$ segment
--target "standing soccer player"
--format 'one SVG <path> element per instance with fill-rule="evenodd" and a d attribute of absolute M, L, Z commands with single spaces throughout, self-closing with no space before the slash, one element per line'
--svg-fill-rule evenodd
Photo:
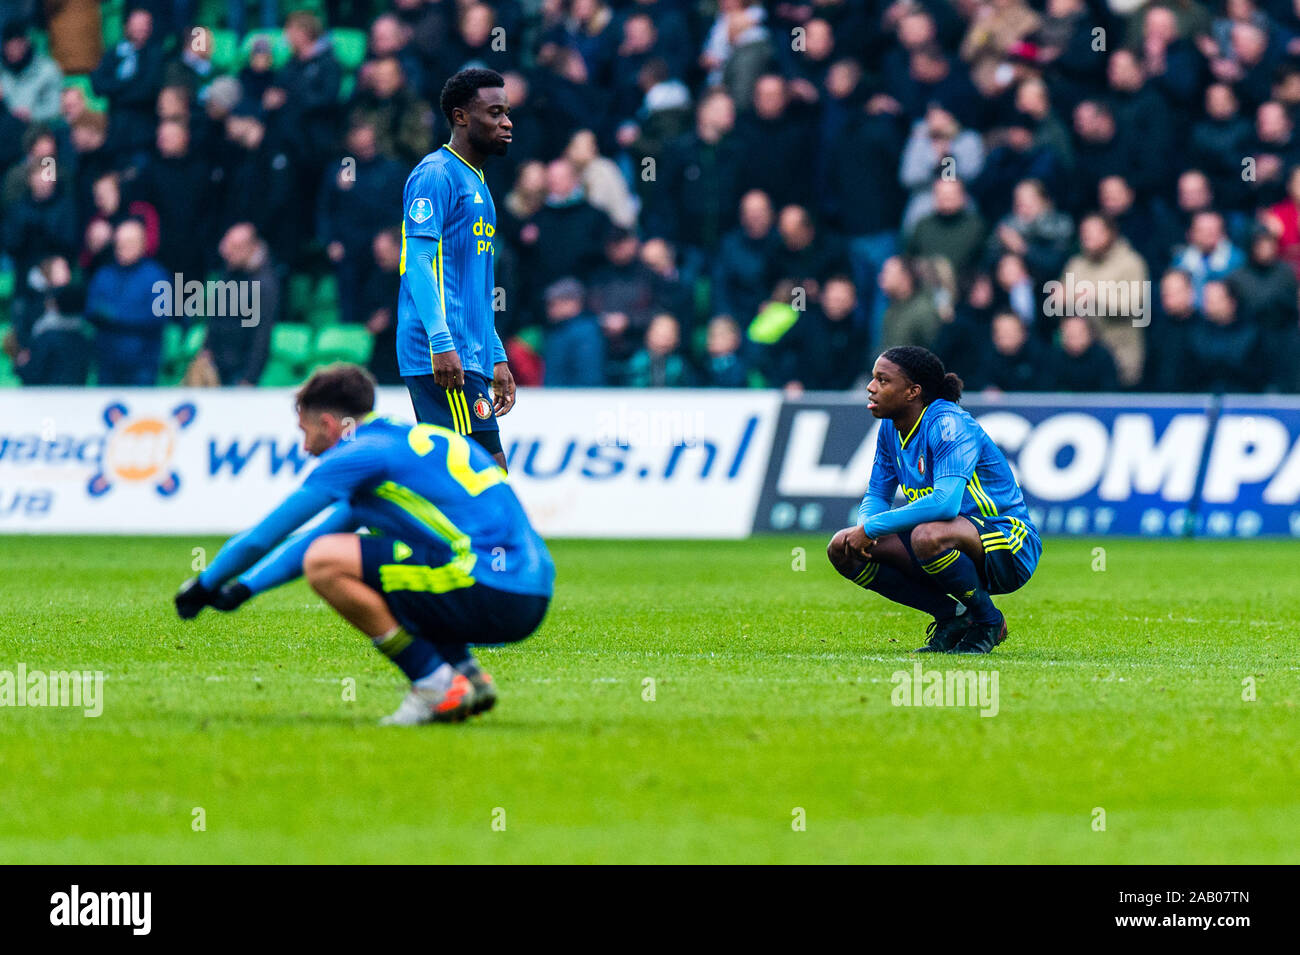
<path fill-rule="evenodd" d="M 933 616 L 928 641 L 918 652 L 988 653 L 1006 638 L 1006 617 L 994 606 L 990 595 L 1014 592 L 1026 583 L 1036 568 L 1043 545 L 1029 517 L 1022 494 L 1005 457 L 970 414 L 959 406 L 962 383 L 932 352 L 916 346 L 889 348 L 876 360 L 868 390 L 868 410 L 881 421 L 869 487 L 860 507 L 860 523 L 835 533 L 828 548 L 829 559 L 839 573 L 861 587 Z M 909 503 L 891 510 L 899 486 Z"/>
<path fill-rule="evenodd" d="M 342 616 L 362 633 L 411 680 L 410 692 L 385 723 L 401 725 L 459 721 L 493 707 L 496 697 L 494 683 L 473 658 L 469 645 L 511 643 L 529 636 L 543 620 L 552 592 L 554 564 L 501 471 L 482 448 L 449 429 L 424 423 L 413 427 L 374 415 L 374 378 L 356 365 L 335 365 L 316 372 L 296 394 L 305 450 L 321 459 L 300 488 L 256 526 L 228 540 L 206 570 L 182 586 L 174 601 L 181 618 L 190 619 L 207 606 L 230 612 L 255 595 L 301 576 Z"/>
<path fill-rule="evenodd" d="M 474 68 L 458 72 L 444 84 L 439 104 L 452 129 L 451 141 L 422 159 L 409 176 L 405 186 L 397 336 L 399 370 L 407 384 L 418 422 L 446 427 L 481 444 L 504 469 L 506 465 L 496 417 L 507 414 L 515 401 L 515 385 L 494 321 L 494 263 L 495 207 L 481 171 L 488 157 L 507 153 L 512 129 L 502 76 L 493 71 Z"/>

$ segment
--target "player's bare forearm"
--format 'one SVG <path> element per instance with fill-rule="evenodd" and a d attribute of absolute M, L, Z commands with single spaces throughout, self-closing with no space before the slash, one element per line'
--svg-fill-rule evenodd
<path fill-rule="evenodd" d="M 516 400 L 516 385 L 507 362 L 503 361 L 495 363 L 493 383 L 494 409 L 496 416 L 502 416 L 508 413 L 514 405 Z"/>

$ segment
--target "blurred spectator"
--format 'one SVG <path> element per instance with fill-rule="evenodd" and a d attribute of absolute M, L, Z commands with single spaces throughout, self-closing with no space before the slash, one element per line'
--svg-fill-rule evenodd
<path fill-rule="evenodd" d="M 1200 322 L 1202 318 L 1195 306 L 1192 279 L 1187 273 L 1177 269 L 1169 269 L 1161 278 L 1156 307 L 1149 330 L 1149 338 L 1143 382 L 1148 391 L 1172 393 L 1196 389 L 1195 372 L 1190 345 L 1191 332 Z"/>
<path fill-rule="evenodd" d="M 1260 374 L 1261 338 L 1258 327 L 1238 316 L 1238 303 L 1228 283 L 1214 278 L 1203 288 L 1204 320 L 1191 329 L 1190 348 L 1195 383 L 1198 390 L 1220 393 L 1247 393 L 1261 390 L 1265 378 Z"/>
<path fill-rule="evenodd" d="M 546 199 L 532 219 L 531 239 L 520 234 L 527 247 L 533 273 L 544 281 L 559 276 L 587 275 L 600 264 L 602 257 L 602 243 L 610 228 L 608 216 L 588 203 L 573 166 L 567 159 L 556 159 L 546 166 Z"/>
<path fill-rule="evenodd" d="M 111 50 L 107 51 L 91 77 L 94 93 L 108 99 L 110 106 L 109 144 L 121 156 L 145 149 L 153 142 L 154 109 L 163 76 L 163 51 L 154 34 L 153 17 L 145 10 L 137 8 L 128 13 L 123 29 L 123 39 Z"/>
<path fill-rule="evenodd" d="M 1069 316 L 1061 320 L 1060 343 L 1052 350 L 1046 375 L 1052 390 L 1076 393 L 1111 391 L 1118 389 L 1118 378 L 1113 357 L 1096 339 L 1090 319 L 1080 316 Z"/>
<path fill-rule="evenodd" d="M 178 120 L 160 122 L 157 132 L 156 154 L 142 167 L 134 188 L 135 195 L 155 209 L 160 239 L 158 260 L 170 272 L 201 279 L 206 273 L 211 241 L 210 221 L 213 210 L 210 202 L 212 169 L 208 162 L 191 147 L 189 128 Z"/>
<path fill-rule="evenodd" d="M 92 72 L 100 61 L 103 52 L 101 6 L 98 0 L 48 0 L 44 5 L 51 54 L 65 75 L 77 75 Z"/>
<path fill-rule="evenodd" d="M 934 257 L 944 259 L 958 276 L 964 275 L 976 262 L 985 242 L 985 225 L 978 211 L 969 205 L 965 188 L 959 180 L 941 178 L 934 181 L 932 188 L 933 211 L 919 221 L 906 242 L 906 253 L 912 257 Z"/>
<path fill-rule="evenodd" d="M 793 371 L 795 381 L 805 390 L 846 390 L 865 374 L 868 366 L 866 329 L 856 314 L 858 306 L 856 291 L 848 276 L 838 275 L 828 279 L 817 303 L 800 316 L 791 336 L 796 353 L 796 361 Z"/>
<path fill-rule="evenodd" d="M 1098 319 L 1097 332 L 1100 341 L 1113 355 L 1117 364 L 1121 382 L 1126 388 L 1135 386 L 1141 377 L 1145 347 L 1145 329 L 1149 315 L 1149 275 L 1146 264 L 1117 231 L 1113 223 L 1102 215 L 1094 214 L 1083 217 L 1079 227 L 1079 253 L 1066 262 L 1062 280 L 1067 290 L 1072 284 L 1077 297 L 1073 307 L 1061 311 L 1059 302 L 1057 314 L 1066 314 L 1071 311 Z"/>
<path fill-rule="evenodd" d="M 89 373 L 91 353 L 87 327 L 82 317 L 85 301 L 84 290 L 74 281 L 67 259 L 61 256 L 53 256 L 42 261 L 29 283 L 38 306 L 26 311 L 27 320 L 18 323 L 17 338 L 19 349 L 14 360 L 15 368 L 26 386 L 79 386 L 85 384 Z"/>
<path fill-rule="evenodd" d="M 1041 348 L 1029 335 L 1023 323 L 1014 313 L 1002 312 L 994 316 L 991 327 L 993 349 L 990 359 L 988 382 L 990 388 L 1008 392 L 1041 390 L 1045 379 Z"/>
<path fill-rule="evenodd" d="M 291 214 L 294 206 L 303 202 L 298 190 L 301 179 L 286 153 L 267 141 L 267 129 L 257 105 L 245 102 L 232 111 L 226 121 L 226 134 L 231 148 L 223 150 L 222 164 L 216 172 L 220 190 L 214 202 L 216 228 L 221 235 L 237 222 L 251 222 L 259 233 L 271 246 L 273 259 L 280 262 L 291 260 L 294 255 L 299 219 Z"/>
<path fill-rule="evenodd" d="M 143 226 L 145 234 L 144 256 L 149 259 L 157 255 L 159 247 L 159 217 L 152 205 L 142 200 L 135 200 L 127 204 L 123 204 L 121 176 L 116 172 L 108 172 L 94 181 L 93 188 L 94 211 L 85 231 L 85 241 L 77 264 L 84 269 L 97 270 L 113 257 L 112 238 L 118 226 L 129 219 L 134 219 Z"/>
<path fill-rule="evenodd" d="M 357 92 L 350 105 L 350 121 L 354 127 L 359 121 L 369 124 L 375 132 L 379 152 L 390 159 L 398 161 L 407 167 L 412 167 L 433 148 L 434 112 L 427 103 L 417 98 L 408 86 L 404 69 L 397 57 L 389 56 L 366 64 L 362 72 Z"/>
<path fill-rule="evenodd" d="M 74 203 L 55 175 L 53 165 L 29 163 L 26 167 L 26 194 L 11 206 L 4 218 L 4 248 L 13 259 L 18 290 L 26 289 L 29 272 L 41 261 L 51 256 L 60 256 L 70 259 L 75 257 L 77 238 L 77 221 Z"/>
<path fill-rule="evenodd" d="M 881 336 L 875 350 L 881 352 L 895 346 L 916 345 L 929 348 L 935 342 L 939 329 L 940 319 L 931 294 L 921 284 L 911 263 L 901 257 L 895 256 L 886 261 L 879 275 L 879 286 L 890 302 L 884 314 Z"/>
<path fill-rule="evenodd" d="M 963 130 L 950 112 L 935 104 L 928 107 L 924 119 L 915 123 L 902 155 L 898 178 L 911 197 L 903 214 L 902 227 L 904 232 L 911 232 L 919 220 L 934 211 L 937 198 L 932 192 L 936 180 L 954 180 L 971 181 L 982 171 L 985 159 L 984 146 L 979 134 L 971 130 Z"/>
<path fill-rule="evenodd" d="M 747 323 L 757 312 L 760 305 L 770 291 L 768 264 L 776 255 L 777 238 L 773 229 L 774 219 L 772 206 L 768 196 L 760 191 L 752 190 L 741 197 L 739 226 L 727 234 L 715 259 L 712 280 L 712 307 L 715 312 L 735 316 Z"/>
<path fill-rule="evenodd" d="M 659 276 L 639 259 L 641 244 L 634 233 L 624 229 L 612 228 L 607 235 L 604 246 L 606 263 L 593 273 L 587 287 L 586 305 L 604 324 L 607 314 L 622 313 L 631 329 L 638 339 L 643 335 L 654 313 L 660 285 Z"/>
<path fill-rule="evenodd" d="M 0 89 L 9 112 L 24 123 L 34 121 L 44 122 L 55 119 L 60 114 L 60 97 L 63 77 L 59 66 L 48 56 L 37 52 L 32 43 L 26 23 L 15 20 L 5 24 L 0 34 L 3 44 L 0 48 Z"/>
<path fill-rule="evenodd" d="M 217 75 L 212 59 L 215 43 L 212 31 L 206 27 L 197 26 L 183 35 L 171 57 L 164 63 L 163 82 L 166 86 L 182 86 L 192 97 L 200 94 Z"/>
<path fill-rule="evenodd" d="M 699 383 L 702 387 L 725 388 L 745 388 L 748 382 L 748 370 L 741 352 L 742 340 L 739 327 L 731 315 L 716 315 L 709 322 L 707 328 L 706 349 L 707 353 L 702 377 Z"/>
<path fill-rule="evenodd" d="M 403 169 L 393 160 L 378 153 L 375 127 L 368 122 L 359 121 L 347 133 L 347 154 L 335 169 L 328 169 L 324 183 L 318 193 L 317 236 L 333 266 L 338 285 L 340 316 L 344 323 L 364 322 L 358 303 L 364 273 L 372 256 L 372 238 L 392 222 L 391 210 L 401 207 L 405 177 Z"/>
<path fill-rule="evenodd" d="M 271 262 L 268 247 L 250 223 L 239 223 L 227 230 L 220 241 L 219 250 L 222 266 L 218 281 L 239 289 L 237 301 L 256 303 L 257 309 L 253 315 L 208 315 L 204 348 L 213 364 L 222 385 L 257 385 L 268 359 L 272 330 L 279 317 L 280 299 L 280 281 Z"/>
<path fill-rule="evenodd" d="M 628 368 L 628 383 L 634 387 L 686 387 L 694 384 L 694 378 L 690 367 L 680 352 L 681 332 L 677 319 L 669 313 L 660 313 L 652 319 L 645 336 L 645 346 L 631 358 Z"/>
<path fill-rule="evenodd" d="M 808 111 L 805 104 L 793 100 L 785 77 L 769 73 L 760 77 L 754 86 L 751 108 L 741 116 L 736 125 L 736 140 L 745 158 L 737 172 L 736 189 L 743 191 L 757 189 L 766 193 L 776 206 L 807 203 L 811 198 L 812 179 L 808 167 L 807 142 L 812 132 L 806 119 Z"/>
<path fill-rule="evenodd" d="M 574 134 L 564 152 L 564 158 L 568 160 L 577 175 L 587 202 L 607 215 L 614 224 L 623 229 L 633 228 L 637 218 L 637 206 L 629 188 L 616 164 L 599 153 L 595 134 L 589 130 L 580 130 Z"/>
<path fill-rule="evenodd" d="M 155 261 L 144 257 L 145 229 L 137 220 L 127 220 L 117 227 L 113 237 L 114 259 L 93 273 L 87 290 L 86 317 L 95 328 L 95 351 L 99 385 L 149 386 L 156 384 L 161 360 L 162 330 L 168 319 L 154 307 L 158 295 L 154 287 L 161 282 L 165 295 L 172 296 L 172 280 Z"/>
<path fill-rule="evenodd" d="M 1175 259 L 1175 265 L 1192 275 L 1198 307 L 1201 303 L 1201 294 L 1204 287 L 1208 282 L 1227 277 L 1244 263 L 1245 258 L 1241 250 L 1234 245 L 1227 235 L 1222 214 L 1212 211 L 1198 212 L 1192 220 L 1186 236 L 1188 244 Z"/>
<path fill-rule="evenodd" d="M 1279 259 L 1277 238 L 1264 227 L 1258 226 L 1251 239 L 1246 263 L 1228 279 L 1242 315 L 1247 315 L 1260 330 L 1264 385 L 1267 390 L 1293 392 L 1298 388 L 1295 355 L 1300 354 L 1300 309 L 1297 304 L 1300 291 L 1294 271 Z"/>
<path fill-rule="evenodd" d="M 379 384 L 402 385 L 403 381 L 397 362 L 396 309 L 400 285 L 401 237 L 399 228 L 388 228 L 376 234 L 370 246 L 375 266 L 368 271 L 361 293 L 361 313 L 374 341 L 369 367 Z"/>
<path fill-rule="evenodd" d="M 583 308 L 584 288 L 576 279 L 566 278 L 554 283 L 546 289 L 544 296 L 548 323 L 545 353 L 545 384 L 550 387 L 598 387 L 604 384 L 604 359 L 602 333 L 596 317 Z"/>
<path fill-rule="evenodd" d="M 989 241 L 989 258 L 996 258 L 1008 253 L 1020 257 L 1033 281 L 1038 285 L 1059 275 L 1068 254 L 1073 237 L 1073 224 L 1069 215 L 1054 208 L 1052 201 L 1042 182 L 1035 179 L 1027 179 L 1015 185 L 1011 210 L 994 229 Z"/>
<path fill-rule="evenodd" d="M 821 282 L 832 273 L 846 271 L 848 264 L 846 252 L 842 241 L 837 237 L 817 228 L 806 208 L 792 204 L 782 209 L 778 218 L 777 241 L 773 244 L 768 263 L 767 283 L 769 287 L 780 281 L 792 281 L 813 300 L 818 296 Z"/>

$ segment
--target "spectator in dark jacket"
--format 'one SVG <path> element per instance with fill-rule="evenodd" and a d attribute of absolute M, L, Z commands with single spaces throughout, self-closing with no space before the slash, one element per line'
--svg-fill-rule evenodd
<path fill-rule="evenodd" d="M 250 302 L 256 305 L 256 314 L 220 315 L 208 316 L 207 333 L 204 347 L 208 352 L 222 385 L 252 386 L 258 383 L 267 362 L 272 330 L 279 316 L 280 300 L 280 281 L 271 261 L 268 247 L 250 223 L 239 223 L 229 228 L 220 241 L 219 254 L 224 265 L 218 281 L 237 284 L 239 303 Z"/>
<path fill-rule="evenodd" d="M 214 235 L 209 227 L 212 214 L 212 170 L 210 164 L 192 148 L 188 127 L 181 122 L 168 120 L 158 124 L 156 155 L 142 168 L 135 184 L 134 193 L 157 210 L 160 239 L 158 259 L 167 271 L 201 279 L 205 276 Z"/>
<path fill-rule="evenodd" d="M 1143 382 L 1146 389 L 1153 392 L 1174 393 L 1196 391 L 1202 389 L 1196 377 L 1197 370 L 1191 349 L 1192 331 L 1204 320 L 1195 307 L 1195 290 L 1192 278 L 1187 272 L 1177 269 L 1168 269 L 1161 279 L 1158 299 L 1149 330 L 1149 347 L 1146 352 Z"/>
<path fill-rule="evenodd" d="M 1006 392 L 1040 391 L 1046 379 L 1042 353 L 1035 339 L 1031 338 L 1023 322 L 1013 312 L 1002 312 L 994 316 L 991 329 L 993 350 L 990 366 L 989 387 Z"/>
<path fill-rule="evenodd" d="M 369 368 L 380 384 L 402 385 L 403 381 L 397 361 L 396 312 L 400 283 L 401 236 L 398 228 L 390 228 L 377 233 L 372 242 L 373 265 L 364 281 L 361 297 L 361 314 L 374 339 Z"/>
<path fill-rule="evenodd" d="M 544 205 L 533 218 L 532 223 L 536 228 L 526 256 L 528 268 L 544 282 L 559 276 L 587 275 L 602 262 L 603 240 L 610 230 L 609 218 L 587 202 L 572 165 L 567 159 L 556 159 L 546 166 L 547 195 Z"/>
<path fill-rule="evenodd" d="M 1061 320 L 1059 345 L 1053 348 L 1044 377 L 1049 384 L 1041 387 L 1064 392 L 1083 393 L 1117 390 L 1119 386 L 1114 357 L 1097 341 L 1088 317 L 1068 316 Z"/>
<path fill-rule="evenodd" d="M 738 317 L 746 326 L 771 291 L 768 273 L 768 263 L 776 254 L 777 238 L 773 230 L 774 216 L 769 196 L 758 190 L 752 190 L 741 197 L 739 227 L 729 232 L 723 240 L 714 264 L 711 290 L 713 311 Z"/>
<path fill-rule="evenodd" d="M 148 148 L 153 139 L 156 100 L 163 81 L 164 57 L 160 43 L 155 39 L 153 17 L 145 10 L 135 9 L 127 16 L 123 30 L 123 39 L 113 48 L 107 51 L 91 78 L 94 92 L 108 99 L 110 105 L 109 145 L 123 159 Z"/>
<path fill-rule="evenodd" d="M 832 274 L 847 271 L 848 263 L 846 247 L 840 238 L 816 224 L 806 208 L 791 204 L 780 211 L 777 224 L 777 238 L 768 264 L 766 284 L 769 290 L 779 282 L 790 281 L 804 289 L 809 299 L 815 300 L 819 293 L 820 285 Z"/>
<path fill-rule="evenodd" d="M 1069 214 L 1056 210 L 1042 181 L 1030 179 L 1019 183 L 1014 187 L 1012 209 L 994 230 L 989 240 L 989 261 L 993 262 L 1008 253 L 1021 257 L 1033 281 L 1039 285 L 1059 275 L 1068 255 L 1073 239 L 1073 223 Z"/>
<path fill-rule="evenodd" d="M 171 279 L 154 260 L 144 258 L 145 229 L 138 221 L 128 220 L 117 227 L 114 237 L 115 260 L 96 271 L 89 283 L 86 306 L 87 318 L 96 328 L 95 350 L 99 384 L 106 385 L 150 386 L 156 383 L 160 365 L 163 327 L 166 323 L 166 314 L 155 307 L 159 294 L 172 296 Z"/>
<path fill-rule="evenodd" d="M 700 383 L 702 387 L 725 388 L 745 388 L 748 382 L 748 367 L 741 352 L 742 338 L 739 326 L 729 315 L 718 315 L 710 320 L 707 327 L 706 352 L 703 375 Z"/>
<path fill-rule="evenodd" d="M 292 215 L 292 206 L 301 201 L 299 169 L 292 165 L 288 155 L 268 141 L 266 127 L 255 104 L 242 103 L 226 120 L 227 135 L 232 147 L 217 174 L 218 196 L 214 224 L 220 235 L 238 222 L 251 222 L 271 247 L 273 261 L 292 263 L 300 236 L 298 219 Z"/>
<path fill-rule="evenodd" d="M 603 322 L 610 313 L 621 313 L 625 315 L 633 334 L 640 339 L 653 316 L 659 285 L 659 277 L 639 259 L 641 245 L 634 232 L 612 227 L 605 241 L 604 250 L 606 262 L 593 273 L 587 285 L 586 306 Z"/>
<path fill-rule="evenodd" d="M 74 258 L 77 245 L 77 223 L 74 202 L 55 175 L 53 166 L 29 165 L 26 172 L 27 194 L 8 210 L 4 223 L 4 247 L 14 260 L 17 285 L 20 291 L 26 288 L 29 270 L 42 260 L 50 256 Z"/>
<path fill-rule="evenodd" d="M 435 124 L 433 111 L 427 103 L 417 98 L 408 85 L 402 66 L 396 57 L 386 57 L 364 65 L 357 91 L 349 105 L 349 119 L 353 125 L 363 120 L 374 127 L 379 153 L 408 167 L 413 167 L 432 149 Z"/>
<path fill-rule="evenodd" d="M 544 296 L 548 325 L 545 352 L 545 384 L 549 387 L 601 387 L 604 383 L 604 342 L 597 318 L 583 308 L 584 290 L 580 282 L 570 277 L 554 283 L 546 289 Z"/>
<path fill-rule="evenodd" d="M 1278 239 L 1263 226 L 1258 226 L 1250 243 L 1248 257 L 1244 266 L 1230 276 L 1228 280 L 1238 301 L 1240 311 L 1259 327 L 1264 365 L 1265 389 L 1289 393 L 1297 391 L 1297 357 L 1300 353 L 1300 320 L 1297 279 L 1291 267 L 1279 259 Z"/>
<path fill-rule="evenodd" d="M 87 328 L 82 318 L 85 302 L 85 291 L 73 280 L 67 258 L 55 256 L 42 261 L 30 284 L 35 307 L 25 310 L 25 320 L 17 324 L 19 351 L 15 358 L 15 369 L 25 384 L 35 386 L 80 386 L 85 384 L 89 373 L 91 351 Z"/>
<path fill-rule="evenodd" d="M 1202 290 L 1204 320 L 1191 330 L 1190 343 L 1197 389 L 1217 393 L 1258 392 L 1265 383 L 1265 376 L 1260 374 L 1261 340 L 1258 325 L 1238 314 L 1238 304 L 1229 283 L 1212 279 Z"/>
<path fill-rule="evenodd" d="M 394 209 L 400 209 L 405 176 L 403 168 L 392 159 L 379 154 L 375 128 L 369 121 L 359 121 L 349 130 L 347 138 L 348 156 L 336 167 L 328 167 L 318 195 L 317 235 L 335 269 L 341 317 L 345 324 L 365 320 L 358 311 L 362 280 L 372 255 L 372 242 L 375 235 L 391 224 Z"/>

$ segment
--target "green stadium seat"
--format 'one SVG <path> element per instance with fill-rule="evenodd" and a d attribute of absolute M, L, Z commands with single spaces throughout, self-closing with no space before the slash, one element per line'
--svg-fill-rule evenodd
<path fill-rule="evenodd" d="M 312 357 L 312 331 L 307 326 L 289 323 L 277 323 L 271 333 L 270 358 L 301 371 Z"/>
<path fill-rule="evenodd" d="M 530 325 L 515 332 L 513 337 L 517 338 L 539 355 L 543 353 L 545 348 L 545 333 L 539 325 Z"/>
<path fill-rule="evenodd" d="M 374 338 L 365 327 L 360 325 L 346 325 L 326 328 L 321 330 L 317 339 L 313 362 L 318 366 L 340 361 L 365 365 L 369 360 L 373 351 Z"/>
<path fill-rule="evenodd" d="M 220 73 L 231 74 L 237 73 L 243 65 L 243 61 L 238 36 L 231 30 L 213 28 L 211 32 L 213 37 L 213 48 L 211 60 L 215 69 Z"/>
<path fill-rule="evenodd" d="M 293 387 L 301 384 L 304 374 L 294 367 L 272 358 L 268 362 L 258 383 L 261 387 Z"/>
<path fill-rule="evenodd" d="M 339 101 L 346 104 L 351 100 L 356 88 L 357 82 L 356 75 L 352 73 L 346 73 L 342 78 L 340 84 Z"/>
<path fill-rule="evenodd" d="M 328 35 L 336 58 L 346 73 L 355 73 L 365 59 L 367 40 L 366 32 L 358 29 L 338 28 L 329 31 Z"/>
<path fill-rule="evenodd" d="M 4 271 L 0 273 L 0 302 L 6 302 L 13 297 L 15 282 L 15 278 L 12 271 Z"/>
<path fill-rule="evenodd" d="M 315 328 L 320 329 L 340 324 L 340 313 L 336 278 L 331 273 L 321 277 L 315 287 L 303 319 Z"/>
<path fill-rule="evenodd" d="M 287 63 L 292 54 L 289 45 L 281 30 L 254 30 L 246 34 L 241 45 L 239 67 L 247 63 L 253 44 L 257 38 L 264 37 L 270 40 L 272 53 L 273 67 L 278 69 Z"/>
<path fill-rule="evenodd" d="M 313 293 L 314 278 L 309 274 L 294 272 L 289 279 L 287 298 L 287 310 L 285 314 L 293 321 L 308 321 L 313 300 Z"/>

